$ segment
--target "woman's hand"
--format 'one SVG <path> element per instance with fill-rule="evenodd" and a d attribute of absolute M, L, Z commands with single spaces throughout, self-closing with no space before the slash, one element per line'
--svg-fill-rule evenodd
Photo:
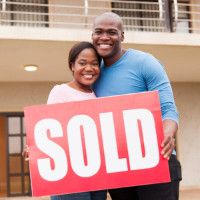
<path fill-rule="evenodd" d="M 22 153 L 23 158 L 24 156 L 25 161 L 29 161 L 29 149 L 28 145 L 26 145 Z"/>

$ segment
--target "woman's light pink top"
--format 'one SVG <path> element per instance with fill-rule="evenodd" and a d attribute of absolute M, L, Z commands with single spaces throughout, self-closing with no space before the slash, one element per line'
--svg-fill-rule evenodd
<path fill-rule="evenodd" d="M 77 101 L 91 99 L 97 98 L 96 97 L 94 93 L 95 92 L 87 93 L 74 89 L 66 84 L 60 84 L 62 85 L 57 85 L 53 87 L 53 88 L 50 92 L 47 102 L 47 104 L 63 103 L 73 101 Z"/>

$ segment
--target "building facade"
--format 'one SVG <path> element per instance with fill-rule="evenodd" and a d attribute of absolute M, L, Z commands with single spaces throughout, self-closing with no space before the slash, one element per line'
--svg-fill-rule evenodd
<path fill-rule="evenodd" d="M 200 0 L 146 0 L 142 1 L 138 0 L 131 1 L 115 0 L 54 0 L 1 0 L 0 3 L 0 150 L 0 196 L 10 196 L 31 195 L 31 190 L 29 176 L 28 163 L 22 158 L 21 153 L 25 145 L 26 135 L 24 127 L 24 121 L 23 108 L 30 105 L 45 104 L 50 90 L 55 84 L 70 81 L 72 77 L 67 65 L 67 56 L 70 48 L 76 41 L 91 41 L 91 31 L 92 23 L 96 15 L 100 14 L 106 11 L 113 11 L 120 15 L 123 19 L 125 26 L 125 40 L 123 44 L 124 48 L 133 48 L 151 53 L 162 62 L 172 83 L 176 102 L 180 115 L 179 132 L 177 136 L 177 154 L 182 164 L 183 180 L 181 183 L 181 189 L 194 188 L 200 188 L 200 154 L 199 150 L 200 144 L 200 58 Z M 23 70 L 26 65 L 36 65 L 39 69 L 34 72 L 28 72 Z"/>

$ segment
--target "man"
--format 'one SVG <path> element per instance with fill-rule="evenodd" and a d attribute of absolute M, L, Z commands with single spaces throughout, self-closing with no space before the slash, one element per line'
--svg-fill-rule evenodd
<path fill-rule="evenodd" d="M 95 84 L 94 87 L 95 94 L 99 97 L 116 95 L 141 92 L 147 91 L 158 90 L 161 104 L 164 133 L 165 137 L 161 145 L 162 149 L 161 153 L 163 157 L 169 160 L 169 163 L 171 179 L 171 183 L 166 183 L 150 185 L 116 189 L 108 190 L 113 200 L 177 200 L 179 193 L 179 182 L 181 179 L 181 173 L 180 164 L 176 158 L 174 149 L 175 145 L 175 138 L 178 127 L 178 115 L 174 101 L 172 89 L 165 71 L 163 67 L 159 62 L 159 61 L 149 54 L 132 49 L 126 50 L 122 48 L 122 43 L 124 39 L 123 23 L 120 17 L 116 13 L 108 12 L 97 17 L 94 22 L 92 37 L 93 43 L 98 52 L 103 59 L 101 69 L 101 76 Z"/>

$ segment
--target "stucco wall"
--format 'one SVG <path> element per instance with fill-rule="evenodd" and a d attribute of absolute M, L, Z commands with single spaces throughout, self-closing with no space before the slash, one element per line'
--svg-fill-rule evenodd
<path fill-rule="evenodd" d="M 174 91 L 174 95 L 176 100 L 180 115 L 180 122 L 178 138 L 178 155 L 182 164 L 182 168 L 183 178 L 181 185 L 183 188 L 188 187 L 200 187 L 200 129 L 200 100 L 199 102 L 200 96 L 200 83 L 175 83 L 173 85 Z"/>
<path fill-rule="evenodd" d="M 25 106 L 35 105 L 40 104 L 45 104 L 47 100 L 48 95 L 53 85 L 53 83 L 41 83 L 43 82 L 35 83 L 28 83 L 26 82 L 20 83 L 21 82 L 15 83 L 8 82 L 10 83 L 2 82 L 4 83 L 0 83 L 0 89 L 1 93 L 0 98 L 0 112 L 21 112 Z"/>
<path fill-rule="evenodd" d="M 178 146 L 177 144 L 179 158 L 182 164 L 183 174 L 183 180 L 181 183 L 181 188 L 190 187 L 200 187 L 200 122 L 200 83 L 173 83 L 174 94 L 177 105 L 180 115 L 180 121 L 178 139 Z M 32 83 L 0 83 L 0 89 L 1 93 L 0 98 L 0 112 L 6 112 L 23 111 L 23 107 L 36 104 L 45 104 L 48 96 L 49 92 L 55 83 L 45 83 L 47 82 Z"/>

